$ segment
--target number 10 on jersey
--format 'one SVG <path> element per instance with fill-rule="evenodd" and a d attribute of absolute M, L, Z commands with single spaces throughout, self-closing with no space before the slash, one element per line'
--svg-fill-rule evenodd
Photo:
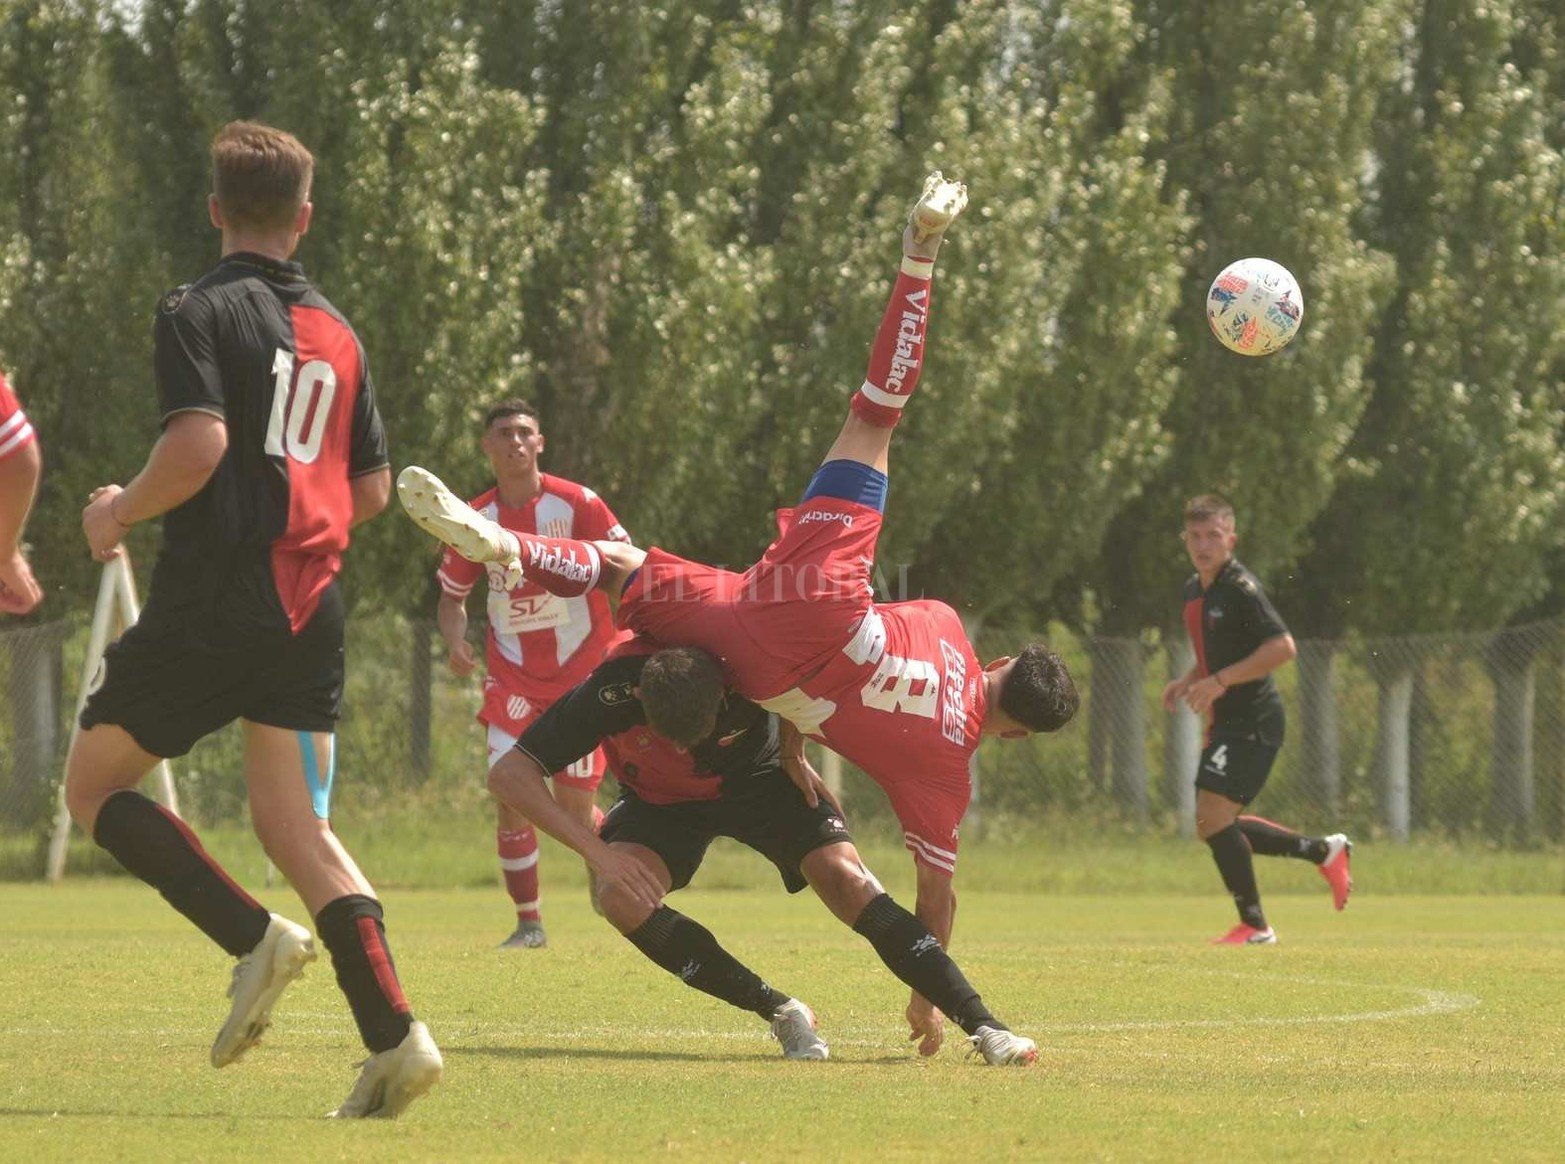
<path fill-rule="evenodd" d="M 274 390 L 264 448 L 267 454 L 280 457 L 286 456 L 302 464 L 314 463 L 320 453 L 337 387 L 335 370 L 329 362 L 317 359 L 308 360 L 294 377 L 294 353 L 278 348 L 273 362 Z"/>

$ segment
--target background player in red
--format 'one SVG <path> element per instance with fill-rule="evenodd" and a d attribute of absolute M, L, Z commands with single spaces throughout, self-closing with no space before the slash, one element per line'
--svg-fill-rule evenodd
<path fill-rule="evenodd" d="M 695 648 L 660 649 L 641 639 L 618 645 L 586 681 L 560 699 L 489 772 L 494 794 L 531 814 L 541 827 L 604 869 L 601 895 L 606 917 L 638 950 L 691 987 L 765 1019 L 789 1059 L 825 1059 L 829 1054 L 810 1007 L 768 985 L 720 945 L 708 929 L 658 899 L 689 884 L 713 839 L 727 835 L 773 861 L 789 893 L 811 887 L 832 913 L 867 941 L 893 973 L 955 1018 L 990 1065 L 1027 1064 L 1037 1053 L 1032 1040 L 1014 1036 L 994 1015 L 926 926 L 887 894 L 859 856 L 838 806 L 809 765 L 784 771 L 783 746 L 792 729 L 735 692 L 728 692 L 706 737 L 690 747 L 678 746 L 649 727 L 641 693 L 721 677 L 716 660 Z M 596 836 L 550 801 L 545 775 L 602 744 L 622 792 Z"/>
<path fill-rule="evenodd" d="M 1210 714 L 1210 728 L 1196 778 L 1196 825 L 1199 838 L 1206 843 L 1239 912 L 1239 923 L 1216 941 L 1227 945 L 1274 944 L 1277 937 L 1263 914 L 1251 854 L 1294 857 L 1314 862 L 1332 889 L 1336 909 L 1343 910 L 1349 897 L 1351 844 L 1344 834 L 1310 838 L 1269 820 L 1241 813 L 1263 788 L 1284 738 L 1284 708 L 1271 673 L 1296 657 L 1295 643 L 1255 576 L 1233 556 L 1237 535 L 1233 506 L 1217 495 L 1202 495 L 1186 504 L 1183 538 L 1196 573 L 1185 585 L 1183 614 L 1197 660 L 1187 673 L 1164 688 L 1163 704 L 1171 713 L 1182 699 L 1198 714 Z"/>
<path fill-rule="evenodd" d="M 36 493 L 41 470 L 41 458 L 35 432 L 4 376 L 0 373 L 0 613 L 18 615 L 28 613 L 42 601 L 42 594 L 19 544 Z"/>
<path fill-rule="evenodd" d="M 414 1020 L 396 974 L 374 890 L 328 826 L 336 725 L 343 687 L 343 603 L 336 581 L 351 527 L 383 510 L 390 492 L 387 447 L 364 354 L 352 329 L 290 259 L 311 218 L 312 155 L 289 133 L 236 121 L 213 141 L 214 190 L 208 213 L 222 233 L 222 260 L 201 279 L 164 295 L 154 316 L 155 372 L 163 430 L 145 466 L 128 485 L 96 489 L 82 519 L 93 556 L 112 560 L 133 524 L 163 516 L 163 543 L 142 616 L 109 651 L 67 760 L 66 797 L 74 819 L 94 840 L 235 958 L 230 1013 L 211 1049 L 212 1065 L 226 1067 L 259 1041 L 279 994 L 316 956 L 309 930 L 265 910 L 212 859 L 186 823 L 134 790 L 159 758 L 183 755 L 200 738 L 234 720 L 243 720 L 246 782 L 253 825 L 267 852 L 313 915 L 370 1056 L 336 1117 L 395 1116 L 439 1079 L 442 1058 L 423 1023 Z"/>
<path fill-rule="evenodd" d="M 616 633 L 607 597 L 601 591 L 564 599 L 519 576 L 508 577 L 497 563 L 487 568 L 487 672 L 479 721 L 486 726 L 489 766 L 514 746 L 519 736 L 559 697 L 591 673 Z M 486 410 L 480 446 L 493 469 L 496 485 L 469 503 L 477 511 L 514 533 L 629 542 L 629 537 L 605 502 L 586 486 L 541 472 L 538 462 L 546 444 L 536 410 L 525 402 L 508 399 Z M 536 832 L 525 816 L 498 800 L 497 849 L 506 887 L 516 909 L 517 926 L 500 948 L 541 947 L 547 943 L 540 912 L 539 844 Z M 467 634 L 466 598 L 486 570 L 447 549 L 437 576 L 441 591 L 437 607 L 437 623 L 449 650 L 448 665 L 457 676 L 470 675 L 478 665 Z M 594 798 L 605 773 L 602 753 L 595 749 L 553 775 L 554 797 L 574 818 L 590 828 L 598 815 Z"/>
<path fill-rule="evenodd" d="M 916 385 L 923 362 L 934 262 L 945 231 L 966 204 L 966 188 L 931 175 L 904 231 L 902 265 L 875 341 L 865 381 L 852 399 L 849 416 L 797 508 L 779 513 L 780 534 L 756 565 L 742 575 L 684 560 L 661 550 L 513 535 L 478 519 L 426 471 L 409 467 L 398 481 L 403 504 L 421 527 L 472 559 L 509 561 L 557 594 L 581 594 L 601 585 L 620 597 L 619 623 L 664 645 L 700 647 L 719 660 L 732 687 L 857 763 L 888 793 L 919 875 L 916 914 L 943 945 L 949 942 L 955 910 L 954 875 L 958 826 L 971 796 L 969 761 L 983 735 L 1018 736 L 1061 728 L 1076 712 L 1079 696 L 1061 659 L 1041 643 L 981 666 L 956 612 L 939 601 L 875 604 L 869 580 L 887 492 L 891 434 Z M 914 994 L 907 1016 L 925 1054 L 937 1051 L 943 1037 L 942 1018 L 928 1000 Z M 721 683 L 680 697 L 700 700 L 710 718 L 722 701 Z M 658 700 L 643 690 L 650 723 L 659 727 Z"/>

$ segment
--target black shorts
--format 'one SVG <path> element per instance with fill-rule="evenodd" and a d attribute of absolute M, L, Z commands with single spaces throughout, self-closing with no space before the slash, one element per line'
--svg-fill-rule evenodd
<path fill-rule="evenodd" d="M 1197 788 L 1215 793 L 1243 805 L 1248 805 L 1262 790 L 1279 750 L 1278 745 L 1251 738 L 1218 737 L 1212 739 L 1202 753 L 1195 783 Z"/>
<path fill-rule="evenodd" d="M 799 867 L 808 854 L 827 845 L 853 840 L 842 817 L 824 800 L 813 810 L 786 774 L 779 771 L 748 781 L 729 781 L 719 799 L 653 806 L 627 790 L 604 817 L 599 834 L 604 843 L 624 842 L 646 846 L 661 858 L 671 874 L 673 891 L 687 886 L 700 865 L 713 838 L 727 836 L 759 852 L 777 866 L 787 892 L 797 893 L 808 885 Z"/>
<path fill-rule="evenodd" d="M 339 716 L 344 680 L 344 605 L 336 582 L 325 591 L 311 620 L 296 634 L 283 629 L 247 636 L 241 646 L 226 635 L 211 632 L 204 620 L 191 617 L 193 607 L 159 609 L 150 604 L 140 620 L 106 651 L 97 686 L 88 699 L 79 722 L 83 729 L 107 723 L 124 728 L 145 751 L 163 758 L 182 756 L 200 739 L 238 718 L 295 731 L 332 732 Z"/>

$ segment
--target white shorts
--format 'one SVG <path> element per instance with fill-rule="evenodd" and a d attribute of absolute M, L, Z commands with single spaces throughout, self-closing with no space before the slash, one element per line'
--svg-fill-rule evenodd
<path fill-rule="evenodd" d="M 571 785 L 595 789 L 601 781 L 603 774 L 601 750 L 595 750 L 558 773 L 550 774 L 556 778 Z M 489 767 L 493 767 L 500 759 L 515 747 L 519 738 L 494 725 L 486 725 Z"/>

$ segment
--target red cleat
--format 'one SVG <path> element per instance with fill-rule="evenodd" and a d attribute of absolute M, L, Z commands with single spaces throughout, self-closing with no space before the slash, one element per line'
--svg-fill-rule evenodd
<path fill-rule="evenodd" d="M 1212 944 L 1221 945 L 1252 945 L 1277 944 L 1277 938 L 1274 930 L 1270 927 L 1259 929 L 1244 923 L 1240 923 L 1222 937 L 1213 940 Z"/>
<path fill-rule="evenodd" d="M 1331 887 L 1335 909 L 1339 911 L 1344 909 L 1352 889 L 1352 881 L 1350 873 L 1350 859 L 1353 845 L 1345 834 L 1337 833 L 1324 838 L 1328 848 L 1327 857 L 1318 867 L 1320 873 Z"/>

